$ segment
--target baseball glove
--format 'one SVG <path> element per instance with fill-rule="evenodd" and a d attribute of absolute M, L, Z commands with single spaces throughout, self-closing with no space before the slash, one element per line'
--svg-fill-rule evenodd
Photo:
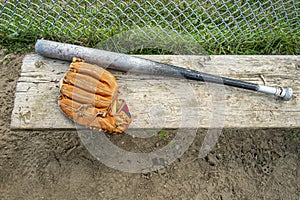
<path fill-rule="evenodd" d="M 65 75 L 60 82 L 60 92 L 61 94 L 58 99 L 58 105 L 62 112 L 73 121 L 88 128 L 95 129 L 101 131 L 119 134 L 124 132 L 128 127 L 131 121 L 131 116 L 127 106 L 124 100 L 118 98 L 118 86 L 115 77 L 108 71 L 98 66 L 85 63 L 81 58 L 73 58 L 73 61 Z"/>

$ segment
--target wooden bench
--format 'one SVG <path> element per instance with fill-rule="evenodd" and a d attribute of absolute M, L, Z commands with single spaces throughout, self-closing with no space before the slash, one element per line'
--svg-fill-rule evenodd
<path fill-rule="evenodd" d="M 142 57 L 161 62 L 198 70 L 205 72 L 251 82 L 273 86 L 286 86 L 294 89 L 294 98 L 289 101 L 282 101 L 272 96 L 230 87 L 166 77 L 157 77 L 140 74 L 113 72 L 117 77 L 120 88 L 120 96 L 128 102 L 133 119 L 130 129 L 166 129 L 189 128 L 288 128 L 300 128 L 300 104 L 299 100 L 300 78 L 300 56 L 174 56 L 166 55 L 162 56 L 148 55 Z M 57 106 L 57 98 L 59 94 L 58 83 L 69 66 L 69 62 L 45 58 L 35 54 L 31 54 L 24 57 L 21 75 L 17 84 L 14 107 L 12 115 L 11 129 L 74 129 L 75 125 L 61 113 Z"/>

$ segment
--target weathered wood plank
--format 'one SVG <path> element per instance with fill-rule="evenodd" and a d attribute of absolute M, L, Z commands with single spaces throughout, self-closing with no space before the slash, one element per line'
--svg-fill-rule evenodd
<path fill-rule="evenodd" d="M 149 59 L 198 70 L 205 72 L 257 83 L 272 86 L 279 85 L 292 87 L 294 91 L 294 98 L 288 102 L 284 102 L 272 97 L 239 89 L 192 81 L 175 79 L 167 77 L 155 77 L 147 75 L 127 73 L 113 72 L 117 77 L 120 87 L 120 95 L 127 101 L 133 117 L 132 129 L 191 128 L 211 128 L 215 127 L 238 128 L 300 127 L 300 104 L 299 100 L 300 78 L 300 56 L 180 56 L 141 56 Z M 75 125 L 61 113 L 57 106 L 57 97 L 59 93 L 57 86 L 59 81 L 68 68 L 69 63 L 62 61 L 45 58 L 34 54 L 24 57 L 21 76 L 18 82 L 15 97 L 15 103 L 12 115 L 11 129 L 74 129 Z"/>

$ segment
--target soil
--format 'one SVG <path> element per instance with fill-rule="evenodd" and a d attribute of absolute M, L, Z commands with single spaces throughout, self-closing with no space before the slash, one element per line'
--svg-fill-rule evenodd
<path fill-rule="evenodd" d="M 299 130 L 268 129 L 264 130 L 224 130 L 215 148 L 204 159 L 198 159 L 199 149 L 203 140 L 203 130 L 199 130 L 193 143 L 181 158 L 165 168 L 152 172 L 135 174 L 118 171 L 106 166 L 92 156 L 83 145 L 76 131 L 10 131 L 10 121 L 14 100 L 14 93 L 24 54 L 9 54 L 5 56 L 4 49 L 0 53 L 0 84 L 1 88 L 0 95 L 1 114 L 0 127 L 0 199 L 221 199 L 300 199 L 300 170 L 299 163 L 300 147 Z M 121 142 L 120 146 L 128 150 L 137 148 L 133 146 L 146 147 L 147 151 L 151 150 L 151 143 L 143 144 L 143 142 Z M 153 148 L 157 148 L 160 144 L 164 144 L 165 138 L 157 137 L 158 142 L 152 142 Z M 111 136 L 111 140 L 118 144 L 121 136 Z"/>

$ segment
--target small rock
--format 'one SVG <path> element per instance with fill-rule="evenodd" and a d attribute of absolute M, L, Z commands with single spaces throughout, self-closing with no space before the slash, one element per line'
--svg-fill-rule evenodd
<path fill-rule="evenodd" d="M 142 178 L 149 179 L 152 177 L 152 174 L 148 172 L 149 173 L 142 173 Z"/>
<path fill-rule="evenodd" d="M 166 174 L 167 171 L 165 167 L 163 167 L 158 170 L 158 174 L 162 175 Z"/>
<path fill-rule="evenodd" d="M 208 165 L 215 166 L 217 165 L 217 161 L 215 157 L 215 156 L 209 154 L 207 157 L 207 162 L 210 164 Z"/>
<path fill-rule="evenodd" d="M 216 157 L 219 161 L 220 160 L 223 158 L 223 155 L 221 154 L 217 154 Z"/>

